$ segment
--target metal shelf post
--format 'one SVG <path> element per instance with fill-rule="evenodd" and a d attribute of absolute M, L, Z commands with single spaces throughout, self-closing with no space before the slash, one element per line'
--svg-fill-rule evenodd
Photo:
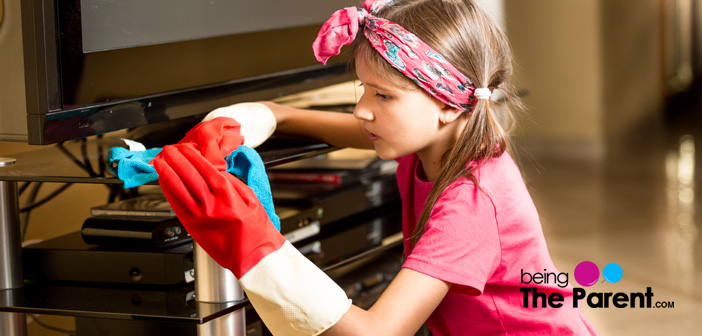
<path fill-rule="evenodd" d="M 235 276 L 228 270 L 222 267 L 215 261 L 196 243 L 194 243 L 195 294 L 195 300 L 202 302 L 214 303 L 235 302 L 240 301 L 245 298 L 243 290 Z M 233 336 L 246 336 L 245 310 L 242 308 L 211 321 L 198 325 L 198 336 L 204 336 L 230 335 Z"/>
<path fill-rule="evenodd" d="M 21 253 L 21 239 L 19 217 L 19 206 L 17 182 L 13 181 L 0 181 L 0 290 L 8 290 L 22 287 L 23 283 L 23 279 Z M 10 336 L 26 336 L 26 319 L 25 314 L 19 313 L 10 313 L 2 312 L 0 315 L 0 334 Z M 8 296 L 8 300 L 12 300 L 12 296 Z"/>

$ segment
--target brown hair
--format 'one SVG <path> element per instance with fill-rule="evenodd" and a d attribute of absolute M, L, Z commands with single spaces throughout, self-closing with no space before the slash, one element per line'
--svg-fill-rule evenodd
<path fill-rule="evenodd" d="M 456 68 L 472 80 L 477 88 L 499 89 L 504 98 L 503 104 L 481 99 L 467 111 L 471 114 L 459 140 L 442 156 L 441 171 L 433 186 L 420 217 L 410 238 L 414 247 L 423 234 L 432 210 L 443 190 L 463 176 L 468 178 L 479 188 L 479 184 L 473 173 L 490 159 L 501 155 L 509 146 L 507 131 L 513 120 L 509 107 L 521 109 L 521 104 L 510 83 L 512 72 L 512 52 L 507 38 L 498 25 L 483 11 L 470 0 L 400 0 L 380 11 L 377 16 L 395 22 L 418 37 L 441 54 Z M 366 60 L 373 72 L 387 74 L 388 81 L 400 87 L 421 89 L 403 74 L 396 70 L 373 48 L 365 37 L 360 37 L 353 43 L 351 62 L 357 59 Z M 469 166 L 470 161 L 478 164 Z"/>

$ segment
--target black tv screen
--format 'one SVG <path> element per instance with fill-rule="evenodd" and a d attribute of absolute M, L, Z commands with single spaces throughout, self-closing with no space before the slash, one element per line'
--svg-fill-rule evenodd
<path fill-rule="evenodd" d="M 22 2 L 22 12 L 27 101 L 28 139 L 31 144 L 47 144 L 205 113 L 215 108 L 242 101 L 266 99 L 334 83 L 347 79 L 346 68 L 340 60 L 327 66 L 318 65 L 311 51 L 311 45 L 321 25 L 335 9 L 358 4 L 353 0 L 299 0 L 289 1 L 267 0 L 246 1 L 232 0 L 124 0 L 112 1 L 90 0 L 28 0 Z"/>

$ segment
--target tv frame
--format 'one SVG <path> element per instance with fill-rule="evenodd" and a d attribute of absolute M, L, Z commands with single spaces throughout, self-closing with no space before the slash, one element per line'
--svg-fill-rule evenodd
<path fill-rule="evenodd" d="M 70 62 L 83 53 L 80 19 L 80 0 L 23 0 L 22 5 L 22 29 L 23 33 L 28 142 L 32 144 L 45 145 L 206 113 L 216 108 L 243 101 L 265 100 L 346 81 L 353 78 L 341 57 L 326 66 L 307 60 L 293 67 L 215 83 L 211 83 L 162 92 L 76 103 L 67 98 L 67 92 L 75 88 L 79 81 Z M 177 53 L 191 46 L 188 41 L 163 44 L 159 46 L 166 53 Z M 318 30 L 319 26 L 291 28 L 291 29 Z M 129 48 L 136 53 L 152 46 Z M 313 60 L 310 40 L 309 57 Z M 215 39 L 238 38 L 234 37 L 216 37 Z M 122 51 L 103 51 L 109 53 L 126 52 Z M 73 21 L 66 18 L 73 15 Z"/>

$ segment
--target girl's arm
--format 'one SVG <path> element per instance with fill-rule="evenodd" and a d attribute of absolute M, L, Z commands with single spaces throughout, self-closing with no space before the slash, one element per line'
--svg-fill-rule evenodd
<path fill-rule="evenodd" d="M 394 279 L 375 304 L 367 311 L 353 305 L 349 309 L 336 324 L 321 335 L 328 336 L 373 335 L 414 335 L 437 307 L 450 288 L 450 284 L 432 277 L 409 269 L 403 268 Z"/>
<path fill-rule="evenodd" d="M 375 148 L 368 138 L 368 134 L 363 128 L 362 121 L 355 118 L 352 114 L 346 113 L 300 109 L 278 104 L 271 102 L 260 102 L 268 107 L 272 110 L 277 122 L 276 132 L 291 135 L 306 136 L 335 146 L 365 149 L 372 149 Z"/>
<path fill-rule="evenodd" d="M 322 334 L 328 336 L 373 335 L 414 335 L 433 312 L 449 290 L 450 284 L 424 274 L 408 269 L 403 268 L 394 279 L 375 304 L 367 311 L 353 305 L 349 309 L 336 324 Z M 356 119 L 352 114 L 300 109 L 269 102 L 261 102 L 272 110 L 277 122 L 276 133 L 307 136 L 336 146 L 369 149 L 374 148 L 360 120 Z"/>

